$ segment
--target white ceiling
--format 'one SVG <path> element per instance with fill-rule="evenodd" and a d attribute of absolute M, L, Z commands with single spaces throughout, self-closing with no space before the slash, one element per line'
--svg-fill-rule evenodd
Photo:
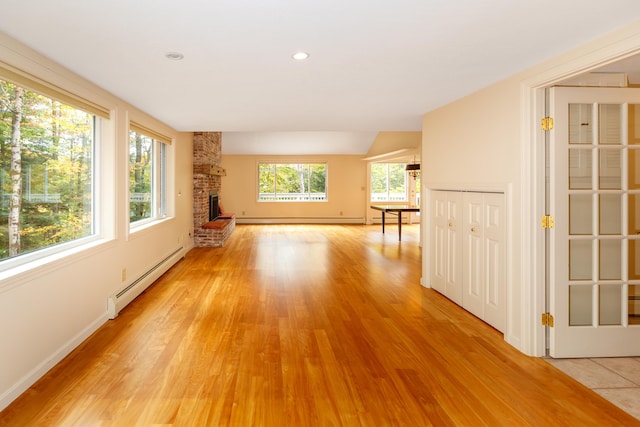
<path fill-rule="evenodd" d="M 304 132 L 321 131 L 342 132 L 420 131 L 422 114 L 625 25 L 640 17 L 640 0 L 609 0 L 605 3 L 585 0 L 400 0 L 393 2 L 386 0 L 111 0 L 107 1 L 47 0 L 0 0 L 0 30 L 15 38 L 180 131 Z M 310 53 L 308 61 L 294 62 L 290 56 L 301 49 Z M 165 59 L 167 51 L 185 54 L 182 62 Z"/>
<path fill-rule="evenodd" d="M 325 154 L 346 155 L 367 153 L 377 134 L 376 132 L 336 132 L 322 131 L 320 132 L 224 132 L 223 137 L 222 149 L 224 154 L 289 154 L 302 155 Z"/>

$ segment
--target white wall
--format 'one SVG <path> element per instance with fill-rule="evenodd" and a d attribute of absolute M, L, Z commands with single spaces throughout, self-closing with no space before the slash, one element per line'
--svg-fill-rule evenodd
<path fill-rule="evenodd" d="M 192 227 L 192 135 L 187 133 L 179 133 L 0 33 L 0 61 L 20 69 L 78 95 L 111 109 L 111 120 L 105 122 L 100 157 L 103 161 L 100 173 L 103 206 L 101 210 L 102 238 L 90 247 L 64 253 L 38 262 L 26 268 L 3 271 L 0 275 L 0 410 L 7 405 L 107 320 L 107 297 L 136 278 L 178 248 L 183 247 L 186 253 L 193 245 L 189 237 Z M 175 181 L 170 182 L 168 195 L 171 218 L 129 235 L 127 202 L 128 196 L 128 118 L 175 139 L 169 150 L 174 160 L 169 167 L 174 169 Z M 124 267 L 127 271 L 127 280 L 123 282 L 120 275 Z"/>

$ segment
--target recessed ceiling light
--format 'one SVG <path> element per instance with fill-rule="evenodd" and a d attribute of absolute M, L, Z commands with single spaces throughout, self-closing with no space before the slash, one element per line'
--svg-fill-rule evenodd
<path fill-rule="evenodd" d="M 293 60 L 294 59 L 297 60 L 305 60 L 309 58 L 309 54 L 306 52 L 298 52 L 292 55 Z"/>
<path fill-rule="evenodd" d="M 170 53 L 166 53 L 165 56 L 167 59 L 174 60 L 182 60 L 184 57 L 184 55 L 178 52 L 168 52 Z"/>

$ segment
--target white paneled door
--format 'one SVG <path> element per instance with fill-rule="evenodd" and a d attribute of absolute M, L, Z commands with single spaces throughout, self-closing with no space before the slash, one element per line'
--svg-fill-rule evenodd
<path fill-rule="evenodd" d="M 640 355 L 640 311 L 637 307 L 640 296 L 640 89 L 614 88 L 552 88 L 549 93 L 550 115 L 555 122 L 550 132 L 549 175 L 549 209 L 555 224 L 549 231 L 549 307 L 554 319 L 553 326 L 549 328 L 549 348 L 551 357 L 599 357 Z"/>
<path fill-rule="evenodd" d="M 458 192 L 438 191 L 433 191 L 431 195 L 431 204 L 432 220 L 431 224 L 432 247 L 431 267 L 432 275 L 432 287 L 456 303 L 462 306 L 462 235 L 460 231 L 461 227 L 462 207 L 462 193 Z"/>
<path fill-rule="evenodd" d="M 465 192 L 463 196 L 463 223 L 462 227 L 463 245 L 463 285 L 462 306 L 467 310 L 491 325 L 500 331 L 504 331 L 506 324 L 506 295 L 504 217 L 504 194 L 498 193 Z"/>
<path fill-rule="evenodd" d="M 464 191 L 431 191 L 431 286 L 436 290 L 500 331 L 504 331 L 506 323 L 506 311 L 504 194 Z"/>

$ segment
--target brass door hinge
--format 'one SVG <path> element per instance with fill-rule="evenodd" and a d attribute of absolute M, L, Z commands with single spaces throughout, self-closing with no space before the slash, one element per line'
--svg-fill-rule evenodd
<path fill-rule="evenodd" d="M 553 128 L 554 122 L 553 118 L 549 117 L 544 117 L 546 118 L 541 119 L 541 126 L 542 130 L 547 131 L 552 130 Z"/>
<path fill-rule="evenodd" d="M 554 220 L 553 216 L 549 215 L 545 215 L 541 218 L 541 222 L 542 228 L 549 229 L 554 227 Z"/>
<path fill-rule="evenodd" d="M 543 313 L 542 316 L 542 325 L 552 327 L 554 326 L 554 320 L 553 316 L 549 313 Z"/>

